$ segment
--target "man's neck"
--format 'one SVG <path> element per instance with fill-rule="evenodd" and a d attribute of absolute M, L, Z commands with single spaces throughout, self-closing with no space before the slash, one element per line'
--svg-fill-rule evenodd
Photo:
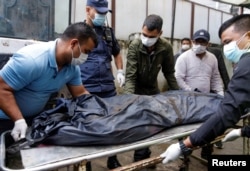
<path fill-rule="evenodd" d="M 155 46 L 154 45 L 150 47 L 146 47 L 148 54 L 152 54 L 150 53 L 152 52 L 155 50 Z"/>
<path fill-rule="evenodd" d="M 87 18 L 85 21 L 86 23 L 92 27 L 93 27 L 93 24 L 90 18 Z"/>
<path fill-rule="evenodd" d="M 199 54 L 197 54 L 195 55 L 201 59 L 205 56 L 206 52 Z"/>
<path fill-rule="evenodd" d="M 65 61 L 67 54 L 64 54 L 63 48 L 64 50 L 66 47 L 66 46 L 63 40 L 59 38 L 58 40 L 57 38 L 56 47 L 56 61 L 58 68 L 58 70 L 62 70 L 61 69 L 66 63 Z"/>

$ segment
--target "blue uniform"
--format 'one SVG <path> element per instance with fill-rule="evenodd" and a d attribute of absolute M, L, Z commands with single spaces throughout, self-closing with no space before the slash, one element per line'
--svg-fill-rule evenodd
<path fill-rule="evenodd" d="M 89 53 L 88 57 L 86 62 L 81 65 L 80 64 L 82 82 L 85 87 L 91 94 L 95 94 L 109 92 L 104 96 L 110 96 L 111 94 L 115 95 L 116 94 L 116 90 L 114 82 L 114 76 L 113 76 L 111 63 L 112 59 L 112 55 L 115 56 L 119 54 L 120 50 L 119 44 L 118 43 L 111 29 L 111 34 L 112 38 L 110 39 L 106 37 L 105 31 L 106 27 L 94 27 L 95 30 L 98 36 L 98 46 Z"/>
<path fill-rule="evenodd" d="M 7 64 L 0 71 L 0 75 L 3 79 L 9 86 L 15 90 L 14 95 L 17 103 L 24 117 L 30 117 L 35 115 L 41 112 L 45 106 L 50 97 L 52 93 L 58 92 L 65 84 L 74 85 L 81 85 L 80 70 L 78 66 L 74 66 L 70 65 L 64 67 L 58 72 L 55 55 L 56 45 L 56 41 L 45 43 L 41 43 L 27 46 L 21 49 L 11 57 Z M 8 116 L 4 114 L 2 110 L 0 110 L 0 119 L 9 119 Z"/>

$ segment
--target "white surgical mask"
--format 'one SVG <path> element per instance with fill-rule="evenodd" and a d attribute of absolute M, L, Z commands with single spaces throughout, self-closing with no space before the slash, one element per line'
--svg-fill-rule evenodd
<path fill-rule="evenodd" d="M 190 47 L 190 45 L 186 44 L 184 44 L 181 46 L 182 50 L 188 50 Z"/>
<path fill-rule="evenodd" d="M 159 37 L 151 38 L 146 37 L 142 34 L 141 33 L 141 38 L 143 45 L 148 46 L 146 47 L 151 47 L 152 46 L 157 42 L 158 38 Z"/>
<path fill-rule="evenodd" d="M 74 58 L 73 51 L 72 49 L 72 58 L 71 65 L 80 65 L 86 61 L 88 56 L 87 54 L 82 53 L 80 47 L 79 42 L 78 45 L 80 52 L 80 56 L 78 58 Z"/>
<path fill-rule="evenodd" d="M 249 47 L 250 47 L 249 43 L 246 45 L 245 46 L 243 49 L 239 49 L 238 45 L 242 39 L 245 35 L 245 33 L 240 39 L 236 41 L 232 41 L 228 44 L 224 45 L 223 51 L 226 58 L 230 61 L 236 63 L 238 63 L 242 55 L 248 51 L 249 51 Z"/>
<path fill-rule="evenodd" d="M 208 47 L 204 46 L 200 45 L 201 44 L 195 45 L 195 43 L 192 47 L 192 51 L 193 50 L 195 54 L 201 54 L 205 52 L 206 52 L 206 48 Z"/>

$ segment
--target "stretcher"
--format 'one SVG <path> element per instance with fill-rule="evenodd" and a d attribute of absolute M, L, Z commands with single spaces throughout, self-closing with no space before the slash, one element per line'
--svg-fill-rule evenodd
<path fill-rule="evenodd" d="M 2 156 L 0 163 L 1 169 L 5 171 L 32 171 L 53 170 L 64 167 L 67 167 L 71 165 L 77 166 L 78 168 L 73 170 L 85 170 L 85 166 L 86 162 L 97 158 L 110 156 L 121 153 L 155 145 L 169 142 L 170 141 L 179 139 L 187 136 L 196 130 L 202 123 L 196 123 L 194 124 L 184 125 L 173 127 L 146 139 L 127 144 L 107 146 L 93 146 L 77 147 L 55 146 L 41 146 L 22 149 L 15 159 L 9 157 L 6 153 L 6 149 L 8 146 L 8 140 L 11 136 L 9 131 L 5 132 L 1 135 L 1 147 L 0 151 Z M 11 162 L 15 162 L 20 163 L 21 166 L 18 168 L 13 168 L 12 164 L 6 164 L 10 162 L 10 160 L 14 160 Z M 156 158 L 158 164 L 162 159 Z"/>

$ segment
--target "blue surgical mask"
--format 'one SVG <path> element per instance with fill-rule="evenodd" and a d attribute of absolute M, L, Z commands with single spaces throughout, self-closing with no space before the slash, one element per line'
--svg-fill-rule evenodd
<path fill-rule="evenodd" d="M 80 47 L 79 42 L 78 45 L 80 52 L 80 56 L 78 58 L 74 58 L 73 51 L 72 49 L 72 58 L 71 65 L 80 65 L 86 61 L 88 56 L 87 54 L 82 53 Z"/>
<path fill-rule="evenodd" d="M 245 33 L 240 39 L 236 41 L 232 41 L 228 44 L 224 45 L 223 51 L 226 58 L 230 61 L 236 63 L 238 63 L 242 55 L 248 51 L 249 50 L 248 47 L 249 49 L 249 44 L 244 47 L 246 48 L 242 49 L 239 49 L 238 45 L 242 39 L 245 35 Z"/>
<path fill-rule="evenodd" d="M 95 13 L 95 18 L 93 19 L 92 20 L 93 25 L 96 26 L 103 26 L 105 22 L 106 16 L 106 14 L 101 14 Z"/>

